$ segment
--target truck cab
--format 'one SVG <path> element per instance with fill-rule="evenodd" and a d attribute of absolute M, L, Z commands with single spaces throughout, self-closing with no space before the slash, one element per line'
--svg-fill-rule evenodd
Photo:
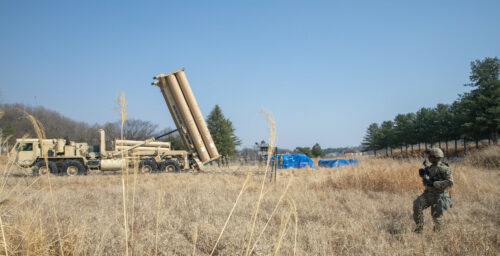
<path fill-rule="evenodd" d="M 17 139 L 15 144 L 10 153 L 15 156 L 19 165 L 23 167 L 29 167 L 33 165 L 38 157 L 41 155 L 41 148 L 38 140 L 34 139 Z"/>

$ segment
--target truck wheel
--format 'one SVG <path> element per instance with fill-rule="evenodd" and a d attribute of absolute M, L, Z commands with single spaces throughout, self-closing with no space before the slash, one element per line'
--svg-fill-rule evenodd
<path fill-rule="evenodd" d="M 166 160 L 161 166 L 161 171 L 164 172 L 176 172 L 180 171 L 180 168 L 177 162 L 172 160 Z"/>
<path fill-rule="evenodd" d="M 85 174 L 87 171 L 85 167 L 78 161 L 74 160 L 68 160 L 63 163 L 62 172 L 68 175 L 69 176 L 74 176 L 80 174 Z"/>
<path fill-rule="evenodd" d="M 147 160 L 142 160 L 139 164 L 138 168 L 140 173 L 146 173 L 157 172 L 158 170 L 157 164 L 151 160 L 149 160 L 145 159 Z"/>
<path fill-rule="evenodd" d="M 33 169 L 33 174 L 36 175 L 44 175 L 48 173 L 50 169 L 50 173 L 55 174 L 59 173 L 58 172 L 58 169 L 56 164 L 53 162 L 49 161 L 48 165 L 49 169 L 47 169 L 47 165 L 45 164 L 45 160 L 41 160 L 36 163 Z"/>

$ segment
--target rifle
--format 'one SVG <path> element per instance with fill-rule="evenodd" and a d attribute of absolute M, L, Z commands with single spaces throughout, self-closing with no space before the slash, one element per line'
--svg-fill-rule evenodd
<path fill-rule="evenodd" d="M 434 177 L 432 179 L 429 175 L 429 168 L 431 168 L 427 165 L 427 161 L 426 159 L 423 163 L 423 164 L 425 168 L 420 168 L 419 171 L 419 176 L 422 177 L 423 183 L 424 186 L 428 186 L 433 187 Z"/>

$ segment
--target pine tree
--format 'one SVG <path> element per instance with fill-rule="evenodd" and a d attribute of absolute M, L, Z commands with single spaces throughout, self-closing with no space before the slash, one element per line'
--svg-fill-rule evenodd
<path fill-rule="evenodd" d="M 316 143 L 312 148 L 311 153 L 313 157 L 321 157 L 325 155 L 325 154 L 322 149 L 320 145 L 318 144 L 320 143 Z"/>
<path fill-rule="evenodd" d="M 372 123 L 367 129 L 366 134 L 363 140 L 362 144 L 365 150 L 373 150 L 375 157 L 376 155 L 376 150 L 380 148 L 380 129 L 377 123 Z"/>
<path fill-rule="evenodd" d="M 476 88 L 462 98 L 469 107 L 474 109 L 474 114 L 469 121 L 472 133 L 478 137 L 484 137 L 478 134 L 485 132 L 490 134 L 485 134 L 496 144 L 498 140 L 498 132 L 500 128 L 500 60 L 496 57 L 494 58 L 486 58 L 483 60 L 476 60 L 471 63 L 471 72 L 470 79 L 472 83 L 465 85 Z M 483 138 L 475 138 L 479 140 Z M 482 131 L 479 127 L 483 128 Z"/>
<path fill-rule="evenodd" d="M 235 129 L 234 129 L 231 121 L 224 116 L 221 109 L 217 104 L 214 108 L 210 113 L 207 118 L 207 125 L 210 132 L 212 136 L 214 142 L 220 154 L 224 156 L 230 156 L 236 154 L 236 146 L 241 145 L 241 141 L 235 134 Z"/>

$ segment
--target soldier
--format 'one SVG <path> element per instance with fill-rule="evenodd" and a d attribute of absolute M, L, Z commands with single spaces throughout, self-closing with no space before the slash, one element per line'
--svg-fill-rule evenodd
<path fill-rule="evenodd" d="M 434 223 L 434 231 L 438 232 L 441 230 L 443 223 L 443 211 L 448 209 L 451 204 L 451 199 L 449 195 L 445 190 L 449 188 L 454 184 L 451 171 L 447 163 L 440 162 L 444 155 L 441 149 L 437 148 L 432 148 L 427 152 L 428 158 L 432 165 L 420 170 L 420 173 L 422 177 L 425 188 L 424 192 L 414 201 L 413 208 L 414 213 L 413 217 L 416 224 L 415 232 L 420 234 L 423 230 L 424 221 L 423 210 L 431 206 L 431 213 Z"/>

